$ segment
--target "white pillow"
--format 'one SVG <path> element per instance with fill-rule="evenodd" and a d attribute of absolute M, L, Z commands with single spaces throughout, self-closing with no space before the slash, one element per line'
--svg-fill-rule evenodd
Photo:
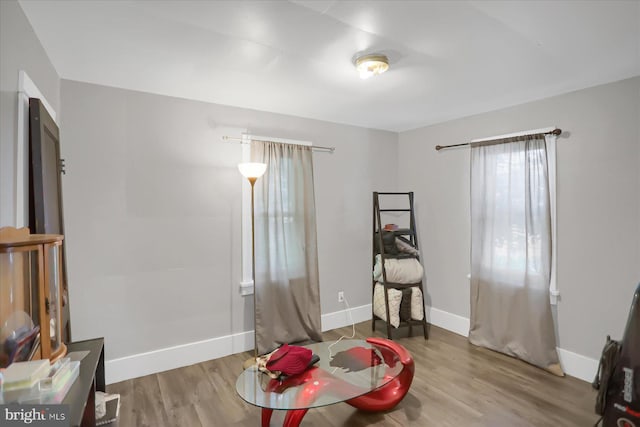
<path fill-rule="evenodd" d="M 387 290 L 389 302 L 390 318 L 389 323 L 395 328 L 399 327 L 400 322 L 399 311 L 402 295 L 402 291 L 390 288 Z M 377 282 L 374 288 L 373 307 L 374 314 L 378 317 L 386 321 L 387 320 L 385 303 L 384 286 Z M 413 292 L 412 294 L 412 303 L 413 301 Z"/>
<path fill-rule="evenodd" d="M 414 258 L 402 259 L 394 259 L 393 258 L 385 260 L 385 267 L 387 280 L 391 283 L 406 284 L 411 284 L 421 282 L 424 272 L 423 268 L 418 260 Z M 376 262 L 374 266 L 373 275 L 375 281 L 383 282 L 382 265 L 380 254 L 376 255 Z"/>
<path fill-rule="evenodd" d="M 424 312 L 423 299 L 422 291 L 417 287 L 413 287 L 411 295 L 411 318 L 414 320 L 423 320 L 424 316 Z"/>

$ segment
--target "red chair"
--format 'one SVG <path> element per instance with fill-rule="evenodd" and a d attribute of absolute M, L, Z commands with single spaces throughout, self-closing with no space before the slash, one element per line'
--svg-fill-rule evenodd
<path fill-rule="evenodd" d="M 380 388 L 358 397 L 345 402 L 358 409 L 366 411 L 386 411 L 391 409 L 397 405 L 406 395 L 411 385 L 413 378 L 415 369 L 414 362 L 410 354 L 402 345 L 384 338 L 369 338 L 365 340 L 379 349 L 387 365 L 391 367 L 395 366 L 396 356 L 403 365 L 402 372 Z"/>

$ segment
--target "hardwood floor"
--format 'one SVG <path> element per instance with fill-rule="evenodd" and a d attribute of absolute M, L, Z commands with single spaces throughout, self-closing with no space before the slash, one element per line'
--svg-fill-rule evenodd
<path fill-rule="evenodd" d="M 415 376 L 409 393 L 397 407 L 387 413 L 364 413 L 344 403 L 310 410 L 301 424 L 309 426 L 407 426 L 434 427 L 461 426 L 470 427 L 569 426 L 590 427 L 598 420 L 593 411 L 595 395 L 589 383 L 570 377 L 560 378 L 525 363 L 498 353 L 470 345 L 465 337 L 431 326 L 429 341 L 423 339 L 420 328 L 414 328 L 414 337 L 396 339 L 412 353 L 416 366 Z M 121 394 L 119 427 L 208 426 L 260 426 L 260 409 L 246 403 L 235 393 L 235 383 L 243 362 L 253 354 L 246 352 L 182 368 L 130 380 L 108 386 L 108 392 Z M 356 338 L 365 338 L 372 335 L 370 321 L 356 324 Z M 351 335 L 351 327 L 330 331 L 324 334 L 324 340 L 335 340 L 342 334 Z M 271 426 L 282 425 L 282 414 L 275 412 Z M 374 332 L 375 336 L 385 336 L 380 332 Z"/>

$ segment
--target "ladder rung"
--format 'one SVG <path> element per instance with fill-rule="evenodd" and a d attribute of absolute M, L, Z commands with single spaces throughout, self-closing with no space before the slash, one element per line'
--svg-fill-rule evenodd
<path fill-rule="evenodd" d="M 390 288 L 399 289 L 406 288 L 417 287 L 422 285 L 422 281 L 418 282 L 406 284 L 405 284 L 390 282 L 379 282 L 384 285 L 386 284 L 385 288 L 389 289 Z"/>
<path fill-rule="evenodd" d="M 409 320 L 401 320 L 400 322 L 401 326 L 403 324 L 418 326 L 422 325 L 423 321 L 424 320 L 418 320 L 413 319 Z"/>
<path fill-rule="evenodd" d="M 383 258 L 384 260 L 395 259 L 419 259 L 419 256 L 408 253 L 399 253 L 395 255 L 389 254 L 384 254 Z M 380 252 L 377 252 L 376 255 L 380 254 Z"/>
<path fill-rule="evenodd" d="M 398 229 L 394 230 L 385 230 L 384 228 L 380 231 L 392 232 L 396 234 L 397 235 L 412 235 L 416 233 L 412 230 L 407 228 Z M 377 233 L 381 230 L 379 230 L 375 232 Z"/>
<path fill-rule="evenodd" d="M 377 192 L 378 195 L 406 195 L 410 194 L 410 192 Z"/>
<path fill-rule="evenodd" d="M 396 234 L 405 235 L 412 235 L 416 233 L 413 230 L 409 229 L 396 229 L 398 230 L 394 230 L 392 231 Z"/>
<path fill-rule="evenodd" d="M 410 209 L 379 209 L 380 212 L 409 212 L 412 210 Z"/>

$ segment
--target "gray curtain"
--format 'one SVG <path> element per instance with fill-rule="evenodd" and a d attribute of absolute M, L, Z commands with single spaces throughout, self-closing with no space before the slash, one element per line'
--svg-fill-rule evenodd
<path fill-rule="evenodd" d="M 507 143 L 476 145 L 471 148 L 471 317 L 469 339 L 471 343 L 514 356 L 558 375 L 563 375 L 558 358 L 549 295 L 551 263 L 551 221 L 549 183 L 545 140 L 537 136 Z"/>
<path fill-rule="evenodd" d="M 255 188 L 255 252 L 256 328 L 258 352 L 262 354 L 270 351 L 283 343 L 291 343 L 307 340 L 322 341 L 321 328 L 319 286 L 312 151 L 309 146 L 253 141 L 251 148 L 251 161 L 267 163 L 267 170 L 264 176 L 257 181 Z"/>

